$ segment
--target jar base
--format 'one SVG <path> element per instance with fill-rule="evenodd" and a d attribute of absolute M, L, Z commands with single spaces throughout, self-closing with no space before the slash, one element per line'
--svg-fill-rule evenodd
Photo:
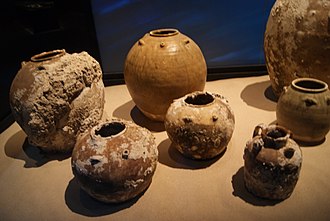
<path fill-rule="evenodd" d="M 317 138 L 311 138 L 307 137 L 299 136 L 293 134 L 293 139 L 301 146 L 314 146 L 319 145 L 325 142 L 326 138 L 325 137 Z"/>
<path fill-rule="evenodd" d="M 151 120 L 159 122 L 163 122 L 165 118 L 165 113 L 164 115 L 160 115 L 149 113 L 150 112 L 145 111 L 139 107 L 138 108 L 145 116 Z"/>

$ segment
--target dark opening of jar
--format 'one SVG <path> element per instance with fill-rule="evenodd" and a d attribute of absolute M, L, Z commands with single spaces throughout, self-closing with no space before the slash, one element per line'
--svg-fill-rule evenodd
<path fill-rule="evenodd" d="M 269 137 L 272 137 L 270 138 L 276 139 L 281 137 L 285 137 L 287 134 L 288 133 L 284 130 L 280 128 L 276 128 L 278 129 L 275 129 L 268 131 L 266 135 Z"/>
<path fill-rule="evenodd" d="M 285 149 L 284 152 L 284 156 L 289 159 L 291 159 L 293 156 L 295 152 L 296 151 L 292 148 L 287 148 L 289 149 Z"/>
<path fill-rule="evenodd" d="M 212 103 L 214 101 L 214 97 L 211 94 L 205 93 L 201 94 L 193 95 L 187 97 L 185 100 L 186 103 L 193 105 L 204 105 Z"/>
<path fill-rule="evenodd" d="M 35 55 L 32 57 L 31 56 L 31 61 L 37 62 L 53 59 L 61 56 L 65 54 L 66 53 L 64 49 L 60 50 L 56 50 L 45 52 Z"/>
<path fill-rule="evenodd" d="M 149 32 L 151 36 L 162 37 L 171 36 L 175 35 L 179 33 L 178 30 L 174 29 L 157 29 L 159 30 L 154 30 Z"/>
<path fill-rule="evenodd" d="M 292 82 L 293 87 L 295 87 L 295 88 L 303 91 L 314 92 L 321 92 L 327 90 L 328 86 L 325 82 L 316 79 L 310 78 L 304 78 L 300 79 L 297 79 Z"/>
<path fill-rule="evenodd" d="M 123 131 L 125 129 L 125 125 L 123 123 L 117 122 L 110 122 L 112 123 L 102 125 L 102 127 L 96 130 L 95 129 L 95 134 L 98 135 L 100 135 L 102 137 L 107 137 L 116 135 Z"/>

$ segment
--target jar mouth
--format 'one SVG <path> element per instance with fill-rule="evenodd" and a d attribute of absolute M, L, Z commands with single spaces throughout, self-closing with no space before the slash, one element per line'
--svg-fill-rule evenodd
<path fill-rule="evenodd" d="M 92 134 L 96 136 L 96 137 L 99 136 L 106 139 L 106 138 L 110 138 L 118 136 L 125 132 L 126 129 L 126 125 L 122 122 L 113 121 L 111 122 L 106 122 L 100 125 L 96 126 L 92 132 Z"/>
<path fill-rule="evenodd" d="M 197 92 L 186 96 L 186 98 L 184 100 L 185 103 L 189 105 L 196 106 L 205 106 L 209 105 L 213 103 L 215 99 L 213 95 L 206 92 L 207 93 L 201 92 Z"/>
<path fill-rule="evenodd" d="M 312 78 L 299 78 L 294 80 L 293 80 L 291 84 L 293 88 L 305 92 L 313 93 L 317 93 L 325 91 L 328 89 L 328 84 L 320 80 Z"/>
<path fill-rule="evenodd" d="M 265 148 L 278 149 L 279 149 L 285 146 L 287 141 L 291 136 L 291 131 L 281 126 L 277 125 L 272 125 L 262 130 L 261 134 L 262 140 L 263 138 Z"/>
<path fill-rule="evenodd" d="M 66 53 L 65 49 L 60 49 L 58 50 L 54 50 L 46 52 L 43 52 L 39 54 L 35 55 L 31 57 L 31 61 L 35 62 L 39 62 L 47 60 L 51 60 L 52 59 L 57 58 L 65 54 Z"/>
<path fill-rule="evenodd" d="M 149 32 L 150 35 L 156 37 L 167 37 L 176 35 L 180 32 L 177 29 L 167 28 L 163 29 L 161 29 L 153 30 Z"/>

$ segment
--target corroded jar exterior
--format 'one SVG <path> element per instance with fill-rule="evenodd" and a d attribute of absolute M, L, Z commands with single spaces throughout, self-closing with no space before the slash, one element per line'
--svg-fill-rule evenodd
<path fill-rule="evenodd" d="M 102 72 L 99 63 L 86 52 L 69 54 L 62 50 L 53 50 L 32 56 L 30 61 L 22 63 L 22 67 L 18 72 L 12 83 L 10 91 L 10 104 L 14 118 L 27 135 L 29 143 L 40 148 L 45 151 L 65 152 L 72 151 L 78 134 L 91 127 L 97 124 L 102 117 L 104 104 L 104 87 L 102 79 Z"/>
<path fill-rule="evenodd" d="M 126 85 L 133 100 L 137 106 L 148 118 L 158 121 L 163 121 L 167 110 L 173 100 L 191 92 L 199 90 L 203 90 L 206 82 L 206 75 L 207 69 L 205 60 L 201 51 L 197 44 L 191 39 L 186 36 L 175 29 L 160 29 L 151 31 L 145 35 L 137 42 L 133 45 L 128 54 L 125 63 L 124 74 Z"/>
<path fill-rule="evenodd" d="M 267 68 L 270 76 L 272 86 L 274 91 L 277 96 L 281 94 L 283 87 L 291 84 L 293 79 L 305 77 L 316 78 L 330 84 L 330 64 L 329 60 L 330 54 L 330 19 L 329 15 L 330 5 L 330 1 L 318 0 L 277 0 L 274 5 L 269 16 L 264 37 L 264 48 Z"/>
<path fill-rule="evenodd" d="M 92 197 L 100 201 L 108 203 L 117 203 L 126 201 L 135 197 L 144 191 L 150 184 L 157 165 L 158 157 L 158 151 L 156 145 L 154 136 L 148 130 L 137 125 L 132 122 L 119 119 L 112 119 L 98 124 L 90 130 L 81 135 L 78 139 L 72 154 L 72 159 L 71 161 L 73 173 L 78 180 L 82 189 L 86 191 Z"/>
<path fill-rule="evenodd" d="M 285 88 L 278 101 L 276 111 L 277 123 L 287 128 L 292 131 L 295 140 L 311 144 L 315 143 L 316 144 L 323 142 L 327 133 L 330 131 L 330 92 L 328 86 L 325 82 L 316 79 L 308 78 L 299 78 L 294 80 L 293 80 L 290 86 Z"/>
<path fill-rule="evenodd" d="M 226 99 L 220 95 L 213 93 L 203 92 L 197 91 L 199 92 L 194 92 L 173 101 L 168 110 L 164 121 L 166 132 L 176 148 L 185 156 L 195 159 L 210 159 L 224 152 L 233 134 L 235 123 L 234 114 Z"/>
<path fill-rule="evenodd" d="M 292 193 L 298 180 L 302 162 L 302 153 L 298 144 L 294 140 L 290 138 L 290 131 L 280 126 L 274 125 L 267 126 L 262 124 L 257 126 L 254 131 L 253 138 L 247 142 L 244 152 L 244 180 L 247 190 L 256 196 L 274 200 L 282 200 L 288 198 Z"/>

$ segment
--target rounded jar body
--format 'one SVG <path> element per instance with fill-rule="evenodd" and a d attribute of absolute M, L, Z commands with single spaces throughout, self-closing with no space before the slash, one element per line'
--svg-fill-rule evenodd
<path fill-rule="evenodd" d="M 206 92 L 194 92 L 173 101 L 168 110 L 164 122 L 166 131 L 170 139 L 179 152 L 188 157 L 194 159 L 210 159 L 224 152 L 233 134 L 235 123 L 234 114 L 226 99 L 220 95 Z"/>
<path fill-rule="evenodd" d="M 148 130 L 137 125 L 131 122 L 118 119 L 113 119 L 98 124 L 90 130 L 81 135 L 78 139 L 72 154 L 72 159 L 71 161 L 73 173 L 78 180 L 82 188 L 92 197 L 100 201 L 108 203 L 117 203 L 126 201 L 135 197 L 147 189 L 151 181 L 157 165 L 158 157 L 158 151 L 156 145 L 154 136 Z"/>
<path fill-rule="evenodd" d="M 182 34 L 177 29 L 158 29 L 150 32 L 146 34 L 130 49 L 125 62 L 124 74 L 126 85 L 133 100 L 139 109 L 150 119 L 159 121 L 163 121 L 167 110 L 173 100 L 191 92 L 199 90 L 203 90 L 206 82 L 206 63 L 202 53 L 199 47 L 193 40 Z"/>
<path fill-rule="evenodd" d="M 330 92 L 326 83 L 317 79 L 307 78 L 294 79 L 289 87 L 285 88 L 278 101 L 276 111 L 277 123 L 287 128 L 292 131 L 295 140 L 311 143 L 319 143 L 323 141 L 330 128 Z"/>
<path fill-rule="evenodd" d="M 78 134 L 91 127 L 97 124 L 102 117 L 104 104 L 104 87 L 102 79 L 102 72 L 99 63 L 86 52 L 69 54 L 62 50 L 56 50 L 34 55 L 29 62 L 22 62 L 22 66 L 16 75 L 12 83 L 10 91 L 10 103 L 13 115 L 15 119 L 27 135 L 29 143 L 40 148 L 45 151 L 65 152 L 72 151 Z"/>
<path fill-rule="evenodd" d="M 330 84 L 330 64 L 329 60 L 330 54 L 330 22 L 329 15 L 330 5 L 328 1 L 312 0 L 277 0 L 274 5 L 269 16 L 264 37 L 264 48 L 267 68 L 269 73 L 273 89 L 278 97 L 281 93 L 284 86 L 288 86 L 296 78 L 308 77 L 318 79 Z"/>
<path fill-rule="evenodd" d="M 292 193 L 298 180 L 302 162 L 302 154 L 299 146 L 294 140 L 290 138 L 290 132 L 286 129 L 280 126 L 274 125 L 269 126 L 263 125 L 258 125 L 255 129 L 252 139 L 248 141 L 244 150 L 244 180 L 247 190 L 258 197 L 276 200 L 282 200 L 288 198 Z"/>

